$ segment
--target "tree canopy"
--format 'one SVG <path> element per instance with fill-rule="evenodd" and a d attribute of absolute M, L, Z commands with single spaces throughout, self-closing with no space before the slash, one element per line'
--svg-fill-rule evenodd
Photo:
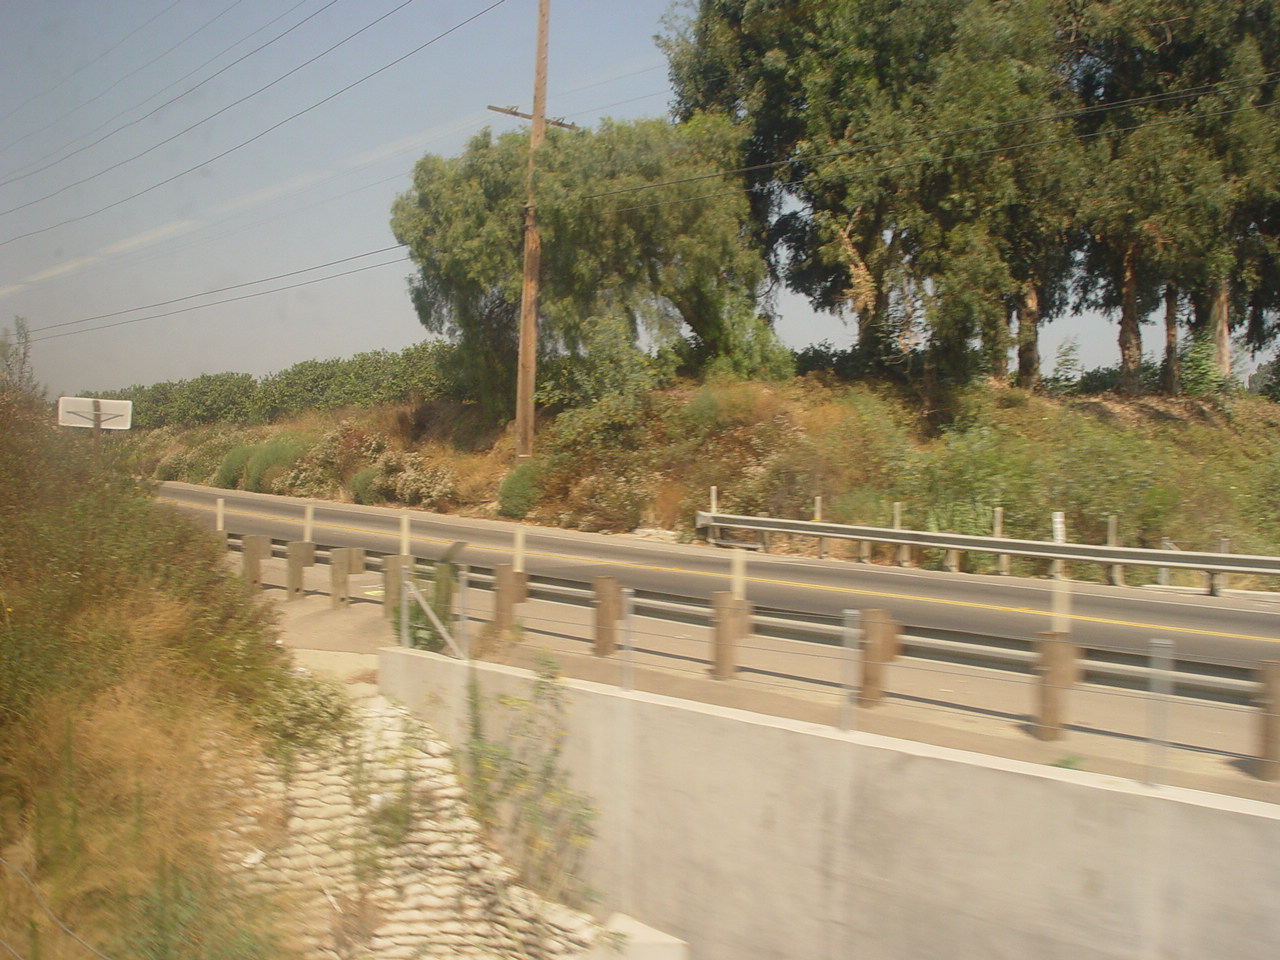
<path fill-rule="evenodd" d="M 890 367 L 918 358 L 934 373 L 967 376 L 979 368 L 1003 376 L 1008 348 L 1017 345 L 1019 381 L 1033 387 L 1038 373 L 1037 325 L 1074 307 L 1098 307 L 1118 317 L 1122 385 L 1134 390 L 1141 357 L 1140 323 L 1163 305 L 1171 333 L 1165 366 L 1176 363 L 1179 323 L 1193 337 L 1211 341 L 1220 370 L 1228 368 L 1229 330 L 1240 329 L 1257 349 L 1277 335 L 1277 164 L 1280 160 L 1280 118 L 1275 111 L 1280 49 L 1280 9 L 1259 0 L 1028 0 L 1018 3 L 977 0 L 701 0 L 664 37 L 682 122 L 717 115 L 734 126 L 756 235 L 773 272 L 820 309 L 851 312 L 857 322 L 859 350 L 873 362 Z"/>
<path fill-rule="evenodd" d="M 768 369 L 783 354 L 757 309 L 764 278 L 763 263 L 745 231 L 746 198 L 714 179 L 734 157 L 731 127 L 712 117 L 678 125 L 659 120 L 606 124 L 588 132 L 551 131 L 537 158 L 535 200 L 543 251 L 539 313 L 539 354 L 544 359 L 577 360 L 576 374 L 559 380 L 586 392 L 629 351 L 676 341 L 681 361 L 694 366 L 717 363 Z M 455 159 L 426 155 L 415 165 L 413 189 L 396 200 L 391 220 L 394 237 L 408 248 L 418 271 L 409 279 L 412 298 L 424 327 L 455 339 L 464 365 L 463 385 L 499 414 L 509 411 L 513 388 L 521 278 L 521 250 L 528 138 L 524 133 L 493 134 L 485 130 Z"/>

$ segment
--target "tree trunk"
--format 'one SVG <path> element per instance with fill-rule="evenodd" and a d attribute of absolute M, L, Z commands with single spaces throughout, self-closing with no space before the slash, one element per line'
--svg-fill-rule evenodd
<path fill-rule="evenodd" d="M 1012 327 L 1013 313 L 1011 309 L 1006 311 L 1003 323 L 1003 328 L 988 326 L 984 331 L 984 348 L 990 367 L 990 373 L 993 378 L 1003 382 L 1007 380 L 1009 371 L 1008 340 L 1008 331 Z"/>
<path fill-rule="evenodd" d="M 1214 348 L 1215 366 L 1224 379 L 1229 377 L 1231 372 L 1229 326 L 1229 290 L 1227 278 L 1222 276 L 1217 282 L 1213 295 L 1209 316 L 1209 332 Z"/>
<path fill-rule="evenodd" d="M 1141 357 L 1141 336 L 1138 311 L 1136 260 L 1136 245 L 1130 244 L 1124 251 L 1122 266 L 1121 291 L 1121 312 L 1118 342 L 1120 353 L 1120 392 L 1129 395 L 1138 394 Z"/>
<path fill-rule="evenodd" d="M 1038 346 L 1038 332 L 1040 317 L 1040 310 L 1038 290 L 1034 283 L 1027 283 L 1022 290 L 1018 307 L 1017 349 L 1018 355 L 1018 386 L 1030 390 L 1038 389 L 1040 382 L 1040 356 Z"/>
<path fill-rule="evenodd" d="M 1165 298 L 1165 361 L 1163 373 L 1163 388 L 1168 395 L 1175 397 L 1181 395 L 1181 373 L 1178 346 L 1177 312 L 1178 304 L 1178 289 L 1173 283 L 1166 285 Z"/>

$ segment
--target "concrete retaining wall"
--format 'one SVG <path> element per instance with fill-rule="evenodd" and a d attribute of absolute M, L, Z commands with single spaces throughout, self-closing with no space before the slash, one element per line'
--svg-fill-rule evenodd
<path fill-rule="evenodd" d="M 1263 803 L 1141 784 L 778 719 L 577 681 L 564 681 L 570 705 L 565 763 L 601 812 L 588 881 L 603 893 L 602 913 L 618 909 L 688 942 L 692 960 L 979 958 L 1272 958 L 1280 936 L 1280 808 Z M 380 652 L 381 689 L 426 718 L 455 745 L 465 740 L 467 664 L 437 655 L 394 647 Z M 522 696 L 530 678 L 521 670 L 481 663 L 472 668 L 486 704 L 501 694 Z"/>

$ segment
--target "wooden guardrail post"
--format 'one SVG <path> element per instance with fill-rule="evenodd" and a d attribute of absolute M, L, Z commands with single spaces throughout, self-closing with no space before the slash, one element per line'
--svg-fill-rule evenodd
<path fill-rule="evenodd" d="M 351 574 L 363 571 L 363 551 L 359 548 L 333 548 L 330 555 L 330 586 L 331 607 L 336 608 L 349 606 L 351 601 L 349 579 Z"/>
<path fill-rule="evenodd" d="M 1110 548 L 1119 546 L 1118 523 L 1118 516 L 1111 513 L 1108 517 L 1107 534 L 1107 544 Z M 1114 564 L 1109 566 L 1109 581 L 1112 585 L 1123 586 L 1125 582 L 1125 570 L 1123 564 Z"/>
<path fill-rule="evenodd" d="M 993 538 L 1003 538 L 1004 512 L 1004 507 L 996 506 L 993 512 Z M 997 575 L 1006 576 L 1010 574 L 1010 561 L 1009 554 L 996 554 Z"/>
<path fill-rule="evenodd" d="M 514 624 L 515 614 L 515 606 L 527 599 L 527 575 L 522 572 L 517 572 L 512 564 L 499 564 L 494 567 L 495 587 L 494 612 L 494 623 L 500 634 L 506 634 Z"/>
<path fill-rule="evenodd" d="M 713 642 L 711 674 L 714 679 L 730 679 L 736 674 L 735 648 L 750 632 L 751 606 L 747 600 L 736 596 L 731 591 L 716 592 L 711 595 L 713 615 Z"/>
<path fill-rule="evenodd" d="M 287 561 L 286 600 L 294 600 L 304 595 L 304 568 L 314 565 L 316 547 L 315 543 L 307 541 L 292 541 L 287 544 Z"/>
<path fill-rule="evenodd" d="M 896 564 L 900 567 L 910 567 L 914 566 L 911 546 L 907 544 L 900 544 L 896 549 Z M 893 530 L 902 530 L 902 502 L 893 502 Z"/>
<path fill-rule="evenodd" d="M 271 550 L 271 539 L 268 535 L 256 534 L 250 534 L 242 537 L 242 575 L 246 582 L 255 587 L 260 587 L 262 583 L 262 574 L 261 567 L 262 561 L 270 556 Z"/>
<path fill-rule="evenodd" d="M 1066 720 L 1066 697 L 1069 690 L 1079 681 L 1079 648 L 1067 638 L 1067 634 L 1056 632 L 1038 633 L 1035 642 L 1037 661 L 1037 708 L 1033 724 L 1035 736 L 1039 739 L 1048 741 L 1061 739 Z"/>
<path fill-rule="evenodd" d="M 877 705 L 883 701 L 886 664 L 898 655 L 899 638 L 898 640 L 899 625 L 889 617 L 888 611 L 881 609 L 870 609 L 862 611 L 861 620 L 863 632 L 861 681 L 858 694 L 858 705 L 869 707 Z"/>
<path fill-rule="evenodd" d="M 1210 573 L 1209 580 L 1209 595 L 1214 596 L 1220 596 L 1229 588 L 1229 573 Z M 1225 554 L 1230 553 L 1230 538 L 1220 537 L 1218 543 L 1218 553 Z"/>
<path fill-rule="evenodd" d="M 611 656 L 616 650 L 619 625 L 622 615 L 622 590 L 615 576 L 599 576 L 594 579 L 595 605 L 594 630 L 594 653 L 598 656 Z"/>
<path fill-rule="evenodd" d="M 1257 701 L 1261 712 L 1260 725 L 1260 744 L 1257 763 L 1257 774 L 1260 779 L 1271 781 L 1280 780 L 1280 661 L 1274 660 L 1259 661 L 1260 694 Z"/>
<path fill-rule="evenodd" d="M 411 572 L 414 561 L 413 556 L 401 555 L 399 556 L 384 556 L 383 561 L 383 595 L 384 615 L 389 620 L 393 620 L 399 615 L 403 578 L 406 568 Z"/>

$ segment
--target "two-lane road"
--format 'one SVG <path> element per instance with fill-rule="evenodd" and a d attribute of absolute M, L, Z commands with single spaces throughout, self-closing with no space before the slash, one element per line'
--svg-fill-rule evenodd
<path fill-rule="evenodd" d="M 747 597 L 759 608 L 777 608 L 838 620 L 845 609 L 883 608 L 908 627 L 1024 640 L 1052 628 L 1053 581 L 972 575 L 772 555 L 750 555 L 747 566 Z M 1141 652 L 1155 636 L 1175 642 L 1178 658 L 1246 665 L 1280 656 L 1280 601 L 1237 596 L 1215 597 L 1071 582 L 1068 622 L 1074 639 L 1085 647 Z M 531 574 L 583 582 L 608 573 L 634 589 L 706 601 L 713 592 L 729 589 L 730 553 L 704 546 L 662 543 L 633 536 L 609 536 L 525 525 L 525 567 Z M 237 533 L 263 533 L 286 539 L 301 538 L 305 504 L 314 506 L 314 540 L 330 546 L 361 546 L 386 553 L 398 553 L 401 510 L 271 496 L 165 482 L 158 495 L 162 500 L 211 520 L 217 498 L 224 497 L 227 530 Z M 459 561 L 482 567 L 511 561 L 517 524 L 412 511 L 411 552 L 420 557 L 437 559 L 455 541 L 469 544 Z"/>

